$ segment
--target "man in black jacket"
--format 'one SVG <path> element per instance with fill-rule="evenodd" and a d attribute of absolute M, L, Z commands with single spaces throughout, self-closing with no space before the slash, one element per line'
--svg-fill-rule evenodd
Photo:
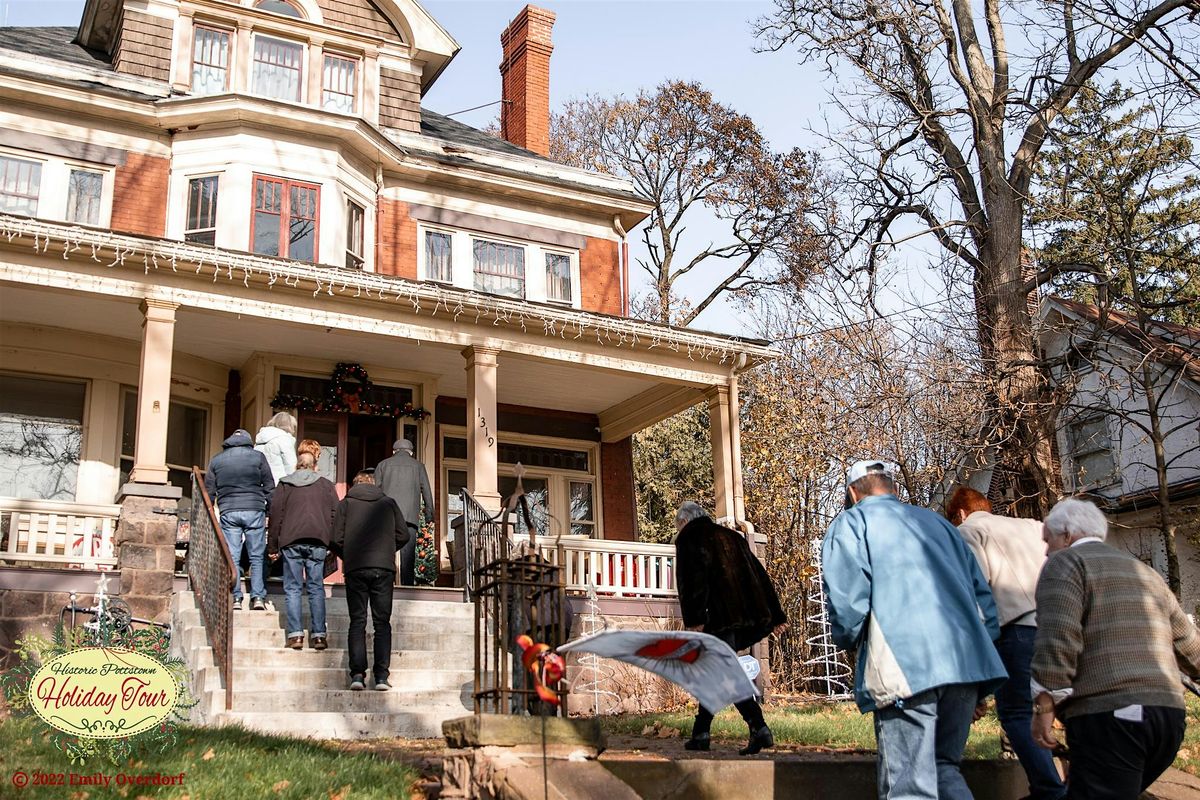
<path fill-rule="evenodd" d="M 335 520 L 333 545 L 335 552 L 342 558 L 347 602 L 350 616 L 348 643 L 351 679 L 350 690 L 363 690 L 367 663 L 365 633 L 367 609 L 369 605 L 373 627 L 374 689 L 387 692 L 391 649 L 391 612 L 396 570 L 395 555 L 410 538 L 409 530 L 399 505 L 374 484 L 372 474 L 363 470 L 355 476 L 353 485 L 338 508 Z"/>
<path fill-rule="evenodd" d="M 255 450 L 253 439 L 247 431 L 238 429 L 223 442 L 223 451 L 212 458 L 205 473 L 205 489 L 219 511 L 219 523 L 228 543 L 238 574 L 233 593 L 233 608 L 240 611 L 242 603 L 242 570 L 240 561 L 243 545 L 249 551 L 251 610 L 264 610 L 266 594 L 264 567 L 266 540 L 266 508 L 275 484 L 269 465 L 263 454 Z"/>
<path fill-rule="evenodd" d="M 681 506 L 676 516 L 676 556 L 675 573 L 683 622 L 688 629 L 705 632 L 724 640 L 735 652 L 747 649 L 786 625 L 786 617 L 764 567 L 754 554 L 743 536 L 714 522 L 698 503 L 688 502 Z M 775 744 L 757 701 L 752 698 L 735 705 L 751 730 L 748 746 L 738 752 L 742 755 L 751 755 Z M 686 749 L 708 751 L 710 744 L 710 728 L 714 714 L 700 706 Z"/>
<path fill-rule="evenodd" d="M 316 473 L 316 459 L 311 452 L 300 453 L 297 462 L 297 470 L 281 479 L 272 496 L 269 517 L 268 552 L 272 561 L 283 555 L 283 581 L 285 597 L 287 648 L 302 650 L 304 640 L 301 591 L 305 590 L 309 600 L 310 621 L 309 642 L 313 650 L 325 650 L 327 645 L 325 598 L 323 583 L 325 562 L 332 539 L 332 530 L 339 499 L 333 483 Z"/>
<path fill-rule="evenodd" d="M 400 585 L 414 585 L 416 544 L 420 526 L 432 517 L 434 505 L 429 480 L 424 466 L 414 458 L 414 444 L 406 439 L 396 440 L 393 446 L 393 455 L 379 463 L 374 474 L 374 482 L 386 494 L 397 502 L 412 534 L 408 543 L 401 552 Z"/>

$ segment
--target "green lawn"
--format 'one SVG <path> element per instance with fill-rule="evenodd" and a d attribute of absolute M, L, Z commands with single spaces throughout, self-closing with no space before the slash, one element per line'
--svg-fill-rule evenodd
<path fill-rule="evenodd" d="M 74 765 L 49 742 L 44 726 L 9 718 L 0 723 L 0 797 L 27 800 L 55 799 L 90 800 L 149 797 L 200 800 L 380 800 L 396 798 L 407 799 L 418 774 L 407 766 L 366 754 L 341 752 L 333 744 L 257 734 L 238 728 L 210 729 L 182 728 L 178 745 L 166 755 L 141 756 L 119 767 L 95 759 L 82 766 Z M 183 786 L 117 786 L 116 775 L 177 774 L 184 771 Z M 14 788 L 13 775 L 19 770 L 31 776 L 38 771 L 65 775 L 65 786 Z M 80 775 L 106 774 L 113 777 L 110 787 L 70 786 L 71 772 Z"/>
<path fill-rule="evenodd" d="M 852 703 L 809 703 L 804 705 L 768 704 L 763 710 L 778 743 L 846 750 L 874 750 L 875 742 L 871 715 L 861 715 Z M 694 710 L 669 713 L 607 717 L 603 719 L 605 729 L 610 733 L 639 736 L 648 725 L 663 731 L 673 729 L 681 736 L 690 732 Z M 972 726 L 966 750 L 967 758 L 989 759 L 999 756 L 1000 727 L 993 711 Z M 1188 727 L 1175 766 L 1196 775 L 1200 775 L 1200 699 L 1188 696 Z M 716 717 L 712 727 L 712 737 L 731 742 L 745 740 L 747 733 L 745 724 L 733 708 L 728 708 Z"/>

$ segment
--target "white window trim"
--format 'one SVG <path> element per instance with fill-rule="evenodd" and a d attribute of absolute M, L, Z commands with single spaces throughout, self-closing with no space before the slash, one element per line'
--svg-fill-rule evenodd
<path fill-rule="evenodd" d="M 364 272 L 374 272 L 374 232 L 372 206 L 357 194 L 347 189 L 343 186 L 339 186 L 341 190 L 342 204 L 342 229 L 339 234 L 344 267 L 345 258 L 349 255 L 348 225 L 349 208 L 351 203 L 358 206 L 363 212 L 363 251 L 361 255 L 363 262 L 360 269 Z"/>
<path fill-rule="evenodd" d="M 325 108 L 324 97 L 325 88 L 324 81 L 325 72 L 324 68 L 326 55 L 355 63 L 355 74 L 353 100 L 353 108 L 349 116 L 360 116 L 362 112 L 363 60 L 362 56 L 347 52 L 327 48 L 322 50 L 320 76 L 321 74 L 321 84 L 318 99 L 318 105 L 321 110 L 342 114 L 347 112 L 331 111 Z"/>
<path fill-rule="evenodd" d="M 218 192 L 216 225 L 214 229 L 215 246 L 219 246 L 219 237 L 221 229 L 220 221 L 222 217 L 222 198 L 225 188 L 223 178 L 225 174 L 224 171 L 207 170 L 183 175 L 183 188 L 182 229 L 180 235 L 181 241 L 186 241 L 186 237 L 189 232 L 188 226 L 188 217 L 191 181 L 204 178 L 217 177 Z"/>
<path fill-rule="evenodd" d="M 600 474 L 600 447 L 598 442 L 523 434 L 503 433 L 498 438 L 498 443 L 587 451 L 590 468 L 589 472 L 542 467 L 526 467 L 526 474 L 534 478 L 547 477 L 551 510 L 561 509 L 566 513 L 552 517 L 561 523 L 563 535 L 570 535 L 570 482 L 591 483 L 593 488 L 593 522 L 596 539 L 604 539 L 603 511 L 601 498 L 602 486 Z M 469 470 L 469 461 L 442 456 L 445 438 L 467 438 L 468 432 L 464 426 L 439 425 L 437 444 L 440 459 L 441 487 L 449 487 L 449 470 Z M 497 476 L 515 476 L 515 465 L 497 462 Z M 559 526 L 551 524 L 549 534 L 555 535 Z M 448 532 L 450 519 L 443 521 Z M 449 510 L 445 508 L 444 513 L 449 517 Z"/>
<path fill-rule="evenodd" d="M 99 173 L 103 176 L 102 184 L 100 218 L 94 227 L 104 228 L 110 227 L 115 176 L 115 166 L 90 163 L 85 161 L 4 147 L 0 147 L 0 156 L 12 158 L 41 164 L 41 171 L 36 218 L 66 222 L 70 224 L 80 224 L 67 219 L 69 179 L 71 170 L 81 170 Z"/>
<path fill-rule="evenodd" d="M 1071 467 L 1070 476 L 1071 484 L 1076 492 L 1107 487 L 1121 482 L 1121 467 L 1118 457 L 1118 448 L 1119 440 L 1113 436 L 1113 426 L 1110 420 L 1111 415 L 1102 413 L 1077 417 L 1067 422 L 1063 429 L 1064 449 Z M 1079 458 L 1074 446 L 1072 430 L 1095 421 L 1102 421 L 1109 446 L 1106 448 L 1096 447 L 1081 454 L 1085 456 L 1095 453 L 1107 451 L 1113 468 L 1110 473 L 1098 479 L 1080 482 L 1079 477 Z"/>
<path fill-rule="evenodd" d="M 523 248 L 525 252 L 525 285 L 524 300 L 582 309 L 579 251 L 480 231 L 453 228 L 427 223 L 418 223 L 418 280 L 446 284 L 430 278 L 425 256 L 425 233 L 430 232 L 448 234 L 451 238 L 451 285 L 467 291 L 474 291 L 474 269 L 473 240 L 484 240 Z M 570 301 L 552 300 L 547 297 L 545 256 L 548 252 L 568 256 L 571 260 L 572 294 Z"/>
<path fill-rule="evenodd" d="M 188 91 L 194 94 L 195 90 L 195 54 L 196 34 L 197 28 L 225 34 L 228 38 L 228 48 L 225 85 L 221 93 L 231 93 L 236 91 L 235 84 L 237 74 L 238 54 L 238 38 L 236 27 L 230 21 L 211 21 L 205 17 L 193 18 L 190 51 L 187 55 L 187 81 Z M 201 96 L 216 96 L 215 94 Z"/>

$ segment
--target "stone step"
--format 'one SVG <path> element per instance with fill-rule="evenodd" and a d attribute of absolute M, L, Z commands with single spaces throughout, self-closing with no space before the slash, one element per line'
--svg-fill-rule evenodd
<path fill-rule="evenodd" d="M 234 666 L 234 689 L 267 692 L 297 693 L 312 690 L 335 690 L 348 689 L 349 677 L 347 668 L 293 668 L 287 667 L 249 668 Z M 391 668 L 389 682 L 408 691 L 462 690 L 474 686 L 473 670 L 419 669 L 401 669 Z"/>
<path fill-rule="evenodd" d="M 426 616 L 398 616 L 394 614 L 390 620 L 393 631 L 432 632 L 450 630 L 473 634 L 474 626 L 473 618 Z M 254 612 L 244 611 L 233 614 L 233 626 L 237 629 L 275 628 L 284 630 L 286 623 L 286 615 L 283 611 L 273 612 Z M 349 626 L 349 615 L 326 613 L 326 625 L 329 630 L 347 630 Z M 303 612 L 301 618 L 307 628 L 309 615 Z M 371 622 L 368 614 L 368 628 Z"/>
<path fill-rule="evenodd" d="M 441 722 L 463 714 L 460 710 L 440 710 L 438 711 L 383 713 L 355 712 L 226 712 L 217 719 L 218 724 L 239 724 L 256 731 L 319 739 L 365 739 L 386 737 L 441 738 Z"/>
<path fill-rule="evenodd" d="M 456 654 L 460 658 L 473 659 L 474 647 L 473 633 L 460 631 L 454 628 L 443 631 L 429 631 L 413 632 L 393 628 L 392 645 L 393 650 L 407 650 L 440 651 Z M 284 649 L 286 642 L 286 634 L 282 627 L 234 627 L 233 640 L 235 653 L 241 648 L 275 648 Z M 326 638 L 331 649 L 346 649 L 347 630 L 330 629 Z M 369 649 L 373 636 L 372 629 L 368 627 L 366 637 Z"/>
<path fill-rule="evenodd" d="M 298 651 L 282 647 L 250 648 L 234 648 L 233 657 L 234 668 L 268 668 L 327 669 L 332 668 L 345 669 L 348 665 L 348 650 L 340 648 L 331 648 L 320 652 L 307 647 Z M 391 662 L 392 669 L 443 669 L 450 666 L 460 669 L 473 665 L 473 660 L 468 664 L 459 664 L 459 654 L 438 650 L 420 650 L 404 649 L 392 651 Z"/>
<path fill-rule="evenodd" d="M 406 615 L 447 618 L 473 619 L 474 607 L 472 603 L 405 599 L 394 599 L 393 604 L 393 618 Z M 347 600 L 343 597 L 332 597 L 326 596 L 326 614 L 335 614 L 348 615 Z M 282 613 L 285 603 L 285 596 L 281 593 L 269 593 L 266 600 Z M 236 613 L 243 614 L 249 610 L 249 596 L 242 599 L 244 611 Z M 308 599 L 302 597 L 305 607 Z"/>
<path fill-rule="evenodd" d="M 349 691 L 347 681 L 338 689 L 312 689 L 305 691 L 271 692 L 249 690 L 242 691 L 235 687 L 232 711 L 262 713 L 311 712 L 334 711 L 350 713 L 386 713 L 445 712 L 460 716 L 471 712 L 473 685 L 457 690 L 416 690 L 396 682 L 400 679 L 394 674 L 392 678 L 393 688 L 387 692 L 374 691 L 369 685 L 364 691 Z"/>

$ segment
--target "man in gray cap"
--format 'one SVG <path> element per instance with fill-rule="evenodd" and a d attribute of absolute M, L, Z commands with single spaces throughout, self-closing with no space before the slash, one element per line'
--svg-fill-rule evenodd
<path fill-rule="evenodd" d="M 375 483 L 388 496 L 395 500 L 407 522 L 411 535 L 401 551 L 400 585 L 415 585 L 415 550 L 420 527 L 432 517 L 434 506 L 429 480 L 424 466 L 415 459 L 413 443 L 406 439 L 400 439 L 394 443 L 392 456 L 379 463 L 374 474 Z"/>

